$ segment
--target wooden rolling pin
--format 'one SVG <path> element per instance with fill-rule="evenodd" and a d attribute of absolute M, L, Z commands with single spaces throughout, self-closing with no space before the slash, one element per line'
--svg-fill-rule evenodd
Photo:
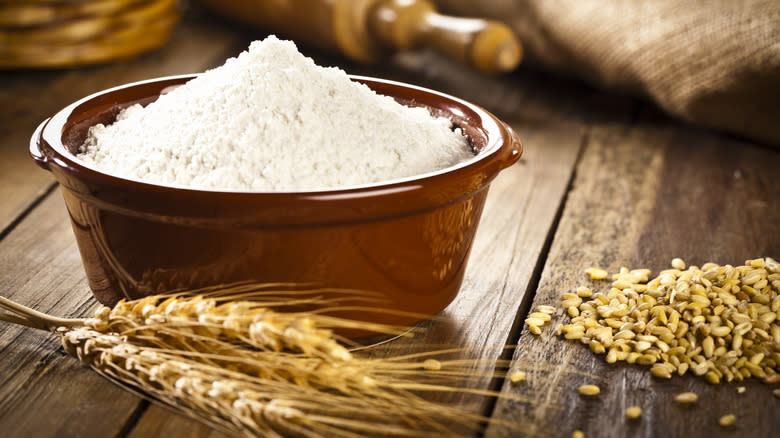
<path fill-rule="evenodd" d="M 439 14 L 429 0 L 199 0 L 204 4 L 232 18 L 255 25 L 289 38 L 331 50 L 336 50 L 359 62 L 375 62 L 398 50 L 410 50 L 425 46 L 433 48 L 457 60 L 483 71 L 492 73 L 509 71 L 515 68 L 522 58 L 522 47 L 513 32 L 503 23 L 481 19 L 452 17 Z"/>

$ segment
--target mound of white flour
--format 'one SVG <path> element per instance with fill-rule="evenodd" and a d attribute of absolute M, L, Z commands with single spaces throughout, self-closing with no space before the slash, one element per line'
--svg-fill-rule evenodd
<path fill-rule="evenodd" d="M 405 107 L 389 97 L 378 95 L 365 86 L 352 82 L 341 69 L 317 67 L 312 60 L 301 55 L 292 43 L 272 37 L 252 43 L 248 50 L 217 68 L 206 72 L 145 107 L 135 105 L 121 112 L 113 124 L 92 126 L 78 158 L 106 172 L 160 184 L 247 191 L 288 191 L 349 186 L 412 176 L 448 167 L 474 156 L 466 140 L 445 118 L 433 118 L 426 109 Z"/>

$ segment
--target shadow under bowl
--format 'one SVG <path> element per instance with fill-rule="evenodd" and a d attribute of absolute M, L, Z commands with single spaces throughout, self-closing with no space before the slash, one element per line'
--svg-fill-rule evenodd
<path fill-rule="evenodd" d="M 396 82 L 356 76 L 350 78 L 410 106 L 425 106 L 435 115 L 447 117 L 467 135 L 475 152 L 474 158 L 450 168 L 413 177 L 340 189 L 287 192 L 244 192 L 165 186 L 108 174 L 77 159 L 76 154 L 91 125 L 112 123 L 120 110 L 134 104 L 148 104 L 167 91 L 195 77 L 190 75 L 155 79 L 112 88 L 77 101 L 42 123 L 31 138 L 30 153 L 38 164 L 51 172 L 60 184 L 91 290 L 100 303 L 112 305 L 123 298 L 134 299 L 158 293 L 243 282 L 293 284 L 377 292 L 383 297 L 385 309 L 431 316 L 444 308 L 458 295 L 490 182 L 503 169 L 517 161 L 521 153 L 521 143 L 509 126 L 478 106 L 438 92 Z M 406 324 L 421 317 L 380 312 L 376 314 L 355 308 L 345 316 L 366 320 Z"/>

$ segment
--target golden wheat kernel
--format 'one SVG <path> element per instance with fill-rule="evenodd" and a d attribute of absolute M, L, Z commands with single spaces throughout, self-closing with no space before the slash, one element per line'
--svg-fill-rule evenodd
<path fill-rule="evenodd" d="M 764 330 L 760 328 L 756 327 L 754 327 L 752 331 L 757 335 L 762 338 L 766 340 L 769 340 L 773 338 Z"/>
<path fill-rule="evenodd" d="M 594 385 L 583 385 L 578 388 L 578 390 L 579 394 L 587 396 L 594 396 L 600 393 L 600 389 L 598 386 Z"/>
<path fill-rule="evenodd" d="M 540 327 L 535 325 L 529 325 L 528 328 L 529 332 L 530 332 L 535 335 L 541 335 L 542 332 Z M 580 338 L 581 336 L 583 334 L 580 334 Z"/>
<path fill-rule="evenodd" d="M 606 350 L 603 344 L 595 340 L 591 340 L 589 344 L 589 347 L 592 352 L 596 354 L 601 354 L 605 353 Z"/>
<path fill-rule="evenodd" d="M 701 270 L 705 272 L 713 270 L 719 268 L 719 265 L 715 264 L 717 263 L 710 262 L 708 262 L 701 266 Z"/>
<path fill-rule="evenodd" d="M 625 416 L 629 419 L 637 419 L 641 416 L 642 412 L 642 411 L 641 407 L 637 406 L 629 406 L 625 411 Z"/>
<path fill-rule="evenodd" d="M 714 341 L 712 337 L 708 336 L 702 341 L 702 347 L 704 354 L 707 358 L 711 358 L 713 356 L 714 348 Z"/>
<path fill-rule="evenodd" d="M 738 394 L 742 394 L 746 392 L 746 387 L 742 386 L 739 387 L 738 386 L 736 390 Z"/>
<path fill-rule="evenodd" d="M 711 333 L 713 336 L 720 337 L 724 337 L 731 333 L 731 329 L 727 326 L 719 326 L 711 329 Z"/>
<path fill-rule="evenodd" d="M 592 297 L 593 294 L 591 289 L 583 286 L 581 286 L 576 289 L 577 296 L 585 298 L 588 297 Z"/>
<path fill-rule="evenodd" d="M 772 391 L 774 395 L 775 396 L 779 398 L 780 398 L 780 388 L 777 388 Z"/>
<path fill-rule="evenodd" d="M 572 438 L 585 438 L 585 435 L 583 431 L 579 430 L 575 430 L 572 434 Z"/>
<path fill-rule="evenodd" d="M 613 282 L 613 287 L 621 291 L 630 290 L 633 285 L 634 284 L 624 279 L 620 279 Z"/>
<path fill-rule="evenodd" d="M 525 323 L 529 326 L 536 326 L 538 327 L 544 325 L 544 320 L 536 318 L 526 318 Z"/>
<path fill-rule="evenodd" d="M 672 377 L 671 374 L 672 370 L 668 367 L 660 363 L 655 363 L 651 368 L 650 373 L 655 377 L 668 379 Z"/>
<path fill-rule="evenodd" d="M 770 308 L 773 312 L 777 312 L 780 311 L 780 294 L 773 299 L 771 303 Z"/>
<path fill-rule="evenodd" d="M 531 318 L 535 318 L 540 319 L 546 322 L 551 320 L 551 318 L 550 314 L 542 312 L 533 312 L 528 316 Z"/>
<path fill-rule="evenodd" d="M 760 316 L 760 320 L 767 324 L 771 324 L 773 322 L 777 319 L 777 314 L 774 312 L 766 312 Z"/>
<path fill-rule="evenodd" d="M 756 353 L 749 358 L 749 362 L 753 363 L 755 365 L 759 365 L 764 358 L 765 357 L 764 353 Z"/>
<path fill-rule="evenodd" d="M 674 400 L 678 403 L 685 404 L 689 404 L 697 402 L 698 398 L 697 394 L 696 394 L 692 392 L 685 392 L 679 394 L 674 397 Z"/>
<path fill-rule="evenodd" d="M 637 358 L 636 362 L 637 364 L 647 366 L 652 365 L 656 363 L 658 359 L 653 355 L 648 354 L 644 354 Z"/>
<path fill-rule="evenodd" d="M 573 318 L 579 316 L 580 314 L 580 312 L 578 308 L 573 306 L 572 307 L 568 307 L 567 310 L 568 315 Z"/>
<path fill-rule="evenodd" d="M 438 360 L 432 359 L 426 359 L 423 363 L 423 368 L 426 370 L 436 371 L 441 369 L 442 365 Z"/>
<path fill-rule="evenodd" d="M 686 266 L 685 262 L 680 258 L 673 258 L 671 262 L 671 266 L 675 269 L 680 270 L 684 270 Z"/>
<path fill-rule="evenodd" d="M 641 355 L 641 353 L 634 351 L 628 353 L 628 357 L 626 358 L 626 362 L 630 364 L 634 364 Z"/>
<path fill-rule="evenodd" d="M 610 348 L 607 354 L 605 359 L 607 363 L 615 363 L 617 360 L 617 355 L 618 351 L 617 348 Z"/>
<path fill-rule="evenodd" d="M 585 272 L 589 275 L 591 279 L 596 280 L 601 280 L 606 278 L 608 274 L 607 271 L 604 270 L 600 268 L 591 267 L 593 268 L 588 268 Z"/>
<path fill-rule="evenodd" d="M 720 382 L 720 378 L 717 373 L 713 370 L 706 373 L 705 378 L 709 383 L 714 384 L 719 384 Z"/>
<path fill-rule="evenodd" d="M 526 373 L 522 371 L 514 371 L 510 376 L 510 380 L 512 383 L 516 383 L 520 382 L 524 380 L 526 376 Z"/>
<path fill-rule="evenodd" d="M 733 426 L 736 420 L 736 416 L 733 414 L 728 414 L 721 417 L 720 416 L 719 422 L 720 426 L 724 427 L 728 427 Z"/>
<path fill-rule="evenodd" d="M 540 305 L 535 309 L 539 312 L 545 313 L 551 315 L 555 313 L 556 312 L 556 308 L 552 306 L 548 305 Z"/>

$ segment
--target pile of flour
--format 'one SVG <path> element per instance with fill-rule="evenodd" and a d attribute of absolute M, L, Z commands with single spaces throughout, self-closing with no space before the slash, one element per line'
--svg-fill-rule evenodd
<path fill-rule="evenodd" d="M 206 72 L 145 107 L 135 105 L 121 112 L 113 124 L 92 126 L 78 156 L 81 160 L 106 172 L 160 184 L 243 191 L 288 191 L 339 187 L 370 183 L 417 175 L 451 166 L 472 157 L 473 153 L 464 136 L 446 118 L 433 118 L 426 109 L 405 107 L 389 97 L 378 95 L 365 86 L 351 81 L 341 69 L 320 67 L 299 53 L 294 43 L 272 37 L 253 42 L 247 51 L 229 60 L 222 66 Z"/>

